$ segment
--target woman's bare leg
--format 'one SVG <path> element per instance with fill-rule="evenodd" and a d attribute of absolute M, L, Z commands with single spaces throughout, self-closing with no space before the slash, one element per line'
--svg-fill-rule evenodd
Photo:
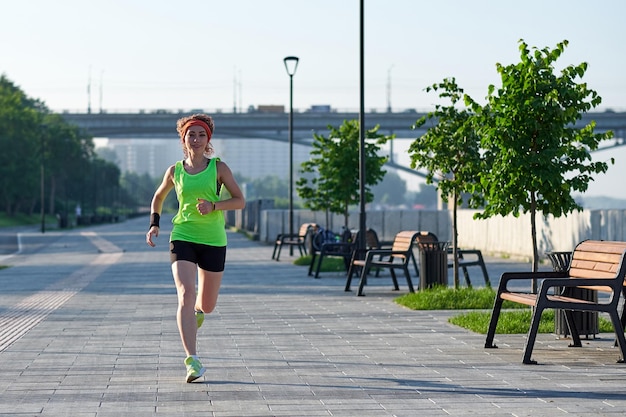
<path fill-rule="evenodd" d="M 216 305 L 223 275 L 223 272 L 212 272 L 200 269 L 198 269 L 198 293 L 195 302 L 195 309 L 203 312 L 207 314 L 211 313 L 214 309 Z"/>
<path fill-rule="evenodd" d="M 179 331 L 182 343 L 187 356 L 196 355 L 197 326 L 194 312 L 194 308 L 196 301 L 196 284 L 197 268 L 194 263 L 187 261 L 177 261 L 172 264 L 172 271 L 177 291 L 178 298 L 177 321 Z"/>

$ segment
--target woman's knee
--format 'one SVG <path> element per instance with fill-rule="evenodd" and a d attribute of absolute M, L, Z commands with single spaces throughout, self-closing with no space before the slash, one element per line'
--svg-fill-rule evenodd
<path fill-rule="evenodd" d="M 211 313 L 215 310 L 216 304 L 216 300 L 214 301 L 210 301 L 198 300 L 196 308 L 200 309 L 202 311 L 206 314 L 210 314 Z"/>
<path fill-rule="evenodd" d="M 192 306 L 195 304 L 196 294 L 195 288 L 188 288 L 184 286 L 179 286 L 177 289 L 179 305 L 183 306 L 187 306 L 191 305 Z"/>

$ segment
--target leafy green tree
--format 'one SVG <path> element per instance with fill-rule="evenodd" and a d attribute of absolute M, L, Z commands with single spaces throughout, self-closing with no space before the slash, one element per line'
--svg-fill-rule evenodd
<path fill-rule="evenodd" d="M 345 120 L 339 128 L 328 126 L 329 132 L 328 136 L 314 134 L 313 148 L 310 159 L 302 163 L 300 172 L 304 175 L 299 178 L 296 184 L 298 194 L 303 200 L 304 206 L 313 210 L 324 211 L 344 215 L 344 226 L 348 228 L 349 206 L 359 203 L 359 148 L 360 141 L 358 120 Z M 379 135 L 377 126 L 365 132 L 365 202 L 373 202 L 373 196 L 370 187 L 381 181 L 385 173 L 383 166 L 388 158 L 384 156 L 379 156 L 380 147 L 395 136 Z"/>
<path fill-rule="evenodd" d="M 55 203 L 59 195 L 64 195 L 66 202 L 71 195 L 69 191 L 76 176 L 80 174 L 81 161 L 92 159 L 94 146 L 91 138 L 82 134 L 77 127 L 69 124 L 58 114 L 46 113 L 43 117 L 43 124 L 44 158 L 48 199 L 48 213 L 57 213 Z M 65 206 L 64 211 L 69 210 Z"/>
<path fill-rule="evenodd" d="M 409 147 L 412 168 L 420 167 L 427 169 L 426 184 L 432 184 L 437 177 L 437 187 L 441 194 L 443 201 L 447 202 L 451 199 L 453 206 L 453 232 L 452 239 L 454 266 L 453 271 L 455 288 L 459 288 L 458 261 L 458 243 L 457 208 L 459 203 L 463 203 L 462 194 L 473 189 L 473 184 L 478 181 L 479 172 L 481 166 L 479 145 L 480 141 L 476 133 L 472 120 L 475 115 L 469 109 L 460 109 L 456 106 L 465 96 L 462 89 L 458 86 L 454 78 L 449 78 L 440 83 L 427 88 L 426 91 L 439 91 L 439 97 L 450 101 L 450 106 L 437 105 L 434 111 L 429 113 L 418 120 L 414 127 L 421 127 L 428 122 L 432 123 L 425 134 L 415 140 Z"/>
<path fill-rule="evenodd" d="M 39 167 L 43 149 L 39 140 L 41 136 L 41 116 L 38 110 L 42 104 L 28 97 L 3 74 L 0 78 L 0 145 L 4 151 L 0 155 L 0 200 L 5 212 L 10 216 L 18 211 L 30 209 L 32 211 L 37 200 L 40 174 L 39 169 L 26 169 L 25 167 Z"/>
<path fill-rule="evenodd" d="M 580 120 L 583 114 L 600 104 L 602 98 L 581 81 L 587 69 L 587 63 L 567 66 L 559 74 L 555 74 L 555 64 L 568 44 L 567 40 L 557 44 L 555 49 L 530 50 L 524 40 L 519 40 L 520 63 L 505 66 L 497 64 L 497 70 L 501 77 L 502 85 L 498 90 L 491 84 L 488 89 L 487 104 L 481 107 L 474 102 L 472 108 L 477 112 L 484 157 L 485 168 L 480 180 L 480 190 L 484 195 L 484 209 L 476 218 L 487 218 L 498 215 L 530 213 L 531 233 L 533 252 L 533 271 L 537 270 L 539 261 L 537 245 L 536 226 L 537 212 L 558 217 L 569 212 L 582 209 L 572 196 L 572 191 L 585 192 L 594 174 L 607 172 L 608 164 L 604 162 L 592 162 L 590 151 L 597 149 L 601 141 L 611 138 L 612 132 L 594 133 L 595 121 L 581 128 L 574 124 Z"/>
<path fill-rule="evenodd" d="M 104 164 L 94 156 L 92 138 L 81 133 L 77 127 L 67 124 L 60 115 L 52 113 L 43 102 L 29 97 L 3 74 L 0 78 L 0 144 L 3 148 L 0 158 L 0 205 L 9 216 L 20 211 L 33 214 L 37 204 L 41 208 L 47 207 L 48 213 L 55 213 L 59 193 L 64 197 L 66 209 L 70 200 L 81 203 L 85 202 L 84 193 L 91 193 L 95 197 L 90 201 L 97 201 L 99 195 L 111 203 L 119 192 L 119 168 L 112 164 Z M 41 188 L 42 184 L 46 195 L 42 201 Z M 91 180 L 96 175 L 100 175 L 100 181 Z M 24 167 L 38 167 L 44 169 L 25 169 Z"/>

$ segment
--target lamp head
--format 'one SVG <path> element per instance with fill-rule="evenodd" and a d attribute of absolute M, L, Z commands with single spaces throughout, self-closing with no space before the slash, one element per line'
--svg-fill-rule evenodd
<path fill-rule="evenodd" d="M 295 56 L 288 56 L 284 58 L 284 62 L 286 70 L 289 76 L 291 76 L 295 75 L 297 68 L 299 60 L 299 58 Z"/>

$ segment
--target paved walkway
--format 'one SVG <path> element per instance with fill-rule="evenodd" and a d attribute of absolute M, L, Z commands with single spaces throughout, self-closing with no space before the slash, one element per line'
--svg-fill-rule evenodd
<path fill-rule="evenodd" d="M 21 253 L 0 259 L 0 264 L 12 266 L 0 272 L 0 416 L 222 416 L 490 416 L 623 415 L 626 411 L 626 366 L 614 363 L 618 356 L 610 334 L 585 342 L 583 348 L 573 349 L 553 335 L 540 335 L 533 357 L 541 364 L 533 366 L 521 364 L 524 335 L 496 336 L 500 349 L 484 350 L 484 337 L 449 324 L 447 318 L 457 312 L 409 310 L 394 304 L 389 277 L 371 279 L 364 298 L 343 291 L 344 279 L 339 273 L 323 274 L 321 279 L 308 278 L 305 268 L 292 265 L 290 256 L 283 256 L 280 263 L 270 260 L 272 248 L 231 233 L 226 276 L 216 312 L 207 318 L 199 336 L 199 352 L 208 371 L 203 381 L 184 384 L 183 354 L 175 322 L 176 297 L 170 276 L 165 233 L 154 250 L 143 243 L 147 219 L 134 219 L 125 223 L 59 232 L 21 234 Z M 504 270 L 525 270 L 527 265 L 488 258 L 492 281 Z"/>

